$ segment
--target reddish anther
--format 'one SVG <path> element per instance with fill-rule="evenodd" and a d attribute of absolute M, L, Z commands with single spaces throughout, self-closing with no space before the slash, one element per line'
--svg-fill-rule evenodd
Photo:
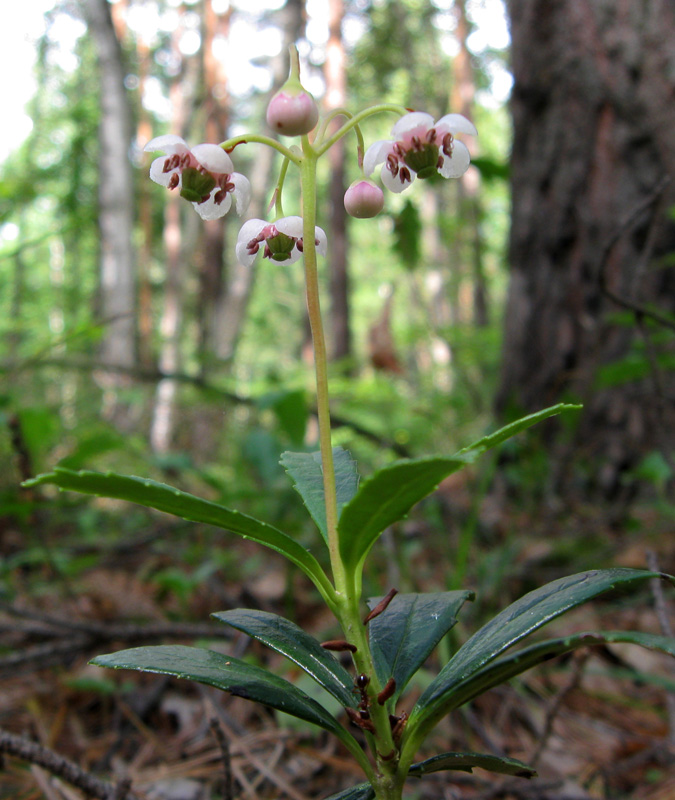
<path fill-rule="evenodd" d="M 369 623 L 372 619 L 380 615 L 388 606 L 394 597 L 399 591 L 393 587 L 387 594 L 365 617 L 363 623 L 365 625 Z"/>

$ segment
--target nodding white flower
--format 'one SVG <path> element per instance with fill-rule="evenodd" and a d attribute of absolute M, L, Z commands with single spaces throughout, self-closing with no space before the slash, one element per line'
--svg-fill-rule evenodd
<path fill-rule="evenodd" d="M 239 232 L 236 246 L 236 255 L 242 265 L 249 266 L 253 263 L 262 245 L 263 247 L 263 257 L 271 259 L 281 266 L 291 264 L 298 260 L 303 250 L 303 219 L 299 216 L 288 216 L 271 223 L 258 219 L 249 219 L 242 227 Z M 315 230 L 315 245 L 318 253 L 325 256 L 327 251 L 327 238 L 325 232 L 316 225 Z"/>
<path fill-rule="evenodd" d="M 153 139 L 144 146 L 145 152 L 160 151 L 167 154 L 154 160 L 150 168 L 150 179 L 170 189 L 179 188 L 181 196 L 191 202 L 202 219 L 213 220 L 222 217 L 230 210 L 233 197 L 237 214 L 242 215 L 247 210 L 251 195 L 251 188 L 247 177 L 233 171 L 233 164 L 228 154 L 219 145 L 204 143 L 190 148 L 182 138 L 171 133 Z"/>
<path fill-rule="evenodd" d="M 384 186 L 398 194 L 411 185 L 416 176 L 422 179 L 427 178 L 437 172 L 445 178 L 458 178 L 467 170 L 470 163 L 469 151 L 463 143 L 454 138 L 457 133 L 476 135 L 476 129 L 468 119 L 459 114 L 448 114 L 434 123 L 433 116 L 423 112 L 411 112 L 401 117 L 392 128 L 393 140 L 376 142 L 368 148 L 364 158 L 364 172 L 369 176 L 378 164 L 383 163 L 381 178 Z"/>

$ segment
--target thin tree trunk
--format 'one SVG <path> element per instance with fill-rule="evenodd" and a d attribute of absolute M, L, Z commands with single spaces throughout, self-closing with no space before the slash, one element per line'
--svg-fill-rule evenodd
<path fill-rule="evenodd" d="M 218 332 L 218 318 L 223 312 L 227 289 L 228 260 L 226 256 L 226 218 L 203 222 L 203 237 L 202 260 L 200 266 L 200 295 L 199 314 L 200 339 L 199 346 L 202 376 L 206 374 L 209 363 L 217 351 L 216 337 Z M 204 142 L 219 143 L 227 137 L 228 111 L 227 77 L 224 72 L 222 62 L 217 59 L 214 53 L 214 41 L 217 36 L 228 37 L 231 11 L 230 7 L 223 15 L 215 12 L 212 0 L 204 0 L 203 45 L 203 75 L 206 119 Z"/>
<path fill-rule="evenodd" d="M 332 335 L 332 357 L 337 360 L 350 358 L 352 351 L 350 322 L 347 226 L 344 204 L 345 184 L 345 142 L 344 137 L 332 147 L 329 153 L 330 173 L 329 197 L 330 203 L 328 236 L 330 241 L 329 258 L 331 308 L 330 317 Z M 344 12 L 344 0 L 329 0 L 329 38 L 324 69 L 326 81 L 326 112 L 346 105 L 346 56 L 341 28 Z M 334 128 L 341 124 L 339 119 L 334 122 Z"/>
<path fill-rule="evenodd" d="M 235 355 L 237 345 L 245 318 L 251 293 L 257 272 L 257 261 L 250 267 L 245 267 L 234 260 L 230 269 L 227 291 L 215 320 L 216 330 L 215 336 L 217 357 L 231 365 Z M 273 64 L 274 82 L 275 86 L 279 86 L 288 74 L 287 46 L 301 38 L 305 27 L 305 12 L 303 0 L 288 0 L 279 13 L 279 26 L 283 30 L 285 46 Z M 256 148 L 254 166 L 249 177 L 252 188 L 252 198 L 247 216 L 261 218 L 265 216 L 269 188 L 274 160 L 274 152 L 269 148 L 251 144 L 250 148 Z"/>
<path fill-rule="evenodd" d="M 120 44 L 114 30 L 109 3 L 105 0 L 86 0 L 83 7 L 91 35 L 96 45 L 99 68 L 101 93 L 100 151 L 99 160 L 100 298 L 101 315 L 107 324 L 101 348 L 102 364 L 130 367 L 135 363 L 135 270 L 132 242 L 134 193 L 131 166 L 128 156 L 132 130 L 130 105 L 124 85 L 124 70 Z"/>

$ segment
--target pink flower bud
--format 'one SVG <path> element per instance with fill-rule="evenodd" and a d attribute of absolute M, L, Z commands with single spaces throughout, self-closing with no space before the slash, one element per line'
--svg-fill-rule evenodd
<path fill-rule="evenodd" d="M 384 205 L 384 196 L 382 190 L 372 182 L 367 180 L 360 180 L 353 183 L 346 192 L 344 198 L 345 209 L 350 216 L 357 218 L 371 218 L 379 214 Z"/>
<path fill-rule="evenodd" d="M 268 105 L 266 118 L 268 124 L 274 131 L 287 136 L 294 136 L 308 133 L 316 126 L 319 116 L 318 107 L 310 94 L 303 90 L 295 95 L 281 89 L 272 99 Z"/>

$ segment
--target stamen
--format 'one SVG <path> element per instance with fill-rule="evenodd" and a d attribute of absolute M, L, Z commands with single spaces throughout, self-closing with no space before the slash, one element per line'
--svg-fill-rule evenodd
<path fill-rule="evenodd" d="M 162 173 L 167 173 L 172 170 L 171 162 L 172 158 L 167 158 L 164 163 L 163 170 L 162 168 Z"/>
<path fill-rule="evenodd" d="M 414 149 L 419 150 L 421 149 L 421 143 L 420 139 L 417 135 L 413 135 L 411 139 Z"/>
<path fill-rule="evenodd" d="M 173 189 L 177 187 L 180 181 L 180 177 L 179 177 L 178 173 L 174 172 L 171 176 L 169 181 L 168 186 L 169 189 Z"/>
<path fill-rule="evenodd" d="M 404 166 L 400 169 L 399 178 L 402 183 L 411 182 L 412 180 L 411 174 L 408 168 Z"/>
<path fill-rule="evenodd" d="M 443 142 L 442 147 L 443 151 L 447 156 L 451 157 L 452 153 L 454 137 L 451 133 L 447 133 L 443 138 Z"/>
<path fill-rule="evenodd" d="M 220 205 L 226 197 L 227 193 L 225 190 L 221 189 L 214 195 L 214 202 L 216 205 Z"/>
<path fill-rule="evenodd" d="M 302 239 L 297 239 L 295 243 L 296 246 L 299 252 L 304 252 L 304 244 Z"/>
<path fill-rule="evenodd" d="M 263 256 L 265 258 L 271 258 L 272 254 L 271 250 L 267 244 L 266 244 L 264 249 Z"/>
<path fill-rule="evenodd" d="M 251 255 L 253 255 L 257 253 L 259 249 L 259 243 L 254 239 L 249 242 L 246 247 L 247 252 Z"/>
<path fill-rule="evenodd" d="M 396 142 L 394 145 L 393 150 L 396 154 L 398 157 L 403 158 L 405 154 L 406 150 L 400 142 Z"/>
<path fill-rule="evenodd" d="M 435 143 L 436 135 L 436 129 L 434 128 L 430 128 L 425 137 L 427 142 L 431 143 Z"/>
<path fill-rule="evenodd" d="M 233 192 L 235 188 L 235 184 L 230 181 L 227 181 L 223 187 L 224 192 Z"/>
<path fill-rule="evenodd" d="M 439 154 L 439 155 L 436 166 L 439 171 L 442 167 L 444 162 L 444 160 L 443 156 Z"/>
<path fill-rule="evenodd" d="M 183 169 L 190 165 L 190 154 L 186 153 L 181 157 L 177 153 L 174 157 L 175 159 L 175 165 L 177 168 L 179 166 Z"/>

